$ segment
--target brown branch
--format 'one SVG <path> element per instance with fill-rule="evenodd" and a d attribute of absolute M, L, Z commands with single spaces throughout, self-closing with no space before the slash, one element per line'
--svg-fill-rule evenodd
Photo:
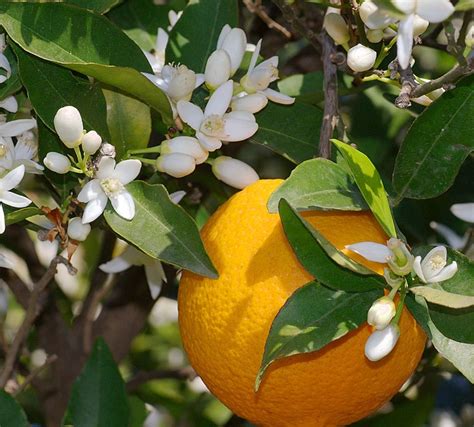
<path fill-rule="evenodd" d="M 413 96 L 414 89 L 418 86 L 415 81 L 413 72 L 410 66 L 405 69 L 401 69 L 398 66 L 400 76 L 401 88 L 399 96 L 395 99 L 395 106 L 402 109 L 407 108 L 411 105 L 411 99 Z"/>
<path fill-rule="evenodd" d="M 37 367 L 26 377 L 24 381 L 15 391 L 13 395 L 16 396 L 26 389 L 27 386 L 35 380 L 38 375 L 42 372 L 50 365 L 55 362 L 59 358 L 55 355 L 50 355 L 46 360 L 41 366 Z"/>
<path fill-rule="evenodd" d="M 0 283 L 4 283 L 10 290 L 15 297 L 19 304 L 24 308 L 28 307 L 28 303 L 30 296 L 30 291 L 28 287 L 16 274 L 13 270 L 4 269 L 4 271 L 0 270 Z"/>
<path fill-rule="evenodd" d="M 38 305 L 40 296 L 42 292 L 53 279 L 56 273 L 58 264 L 65 264 L 71 274 L 75 274 L 76 270 L 66 259 L 60 256 L 56 256 L 51 262 L 50 265 L 42 277 L 34 286 L 30 296 L 28 306 L 25 313 L 25 316 L 21 325 L 15 336 L 6 356 L 5 362 L 0 377 L 0 388 L 4 388 L 11 374 L 20 351 L 27 336 L 30 331 L 31 327 L 39 314 Z"/>
<path fill-rule="evenodd" d="M 274 20 L 268 15 L 263 6 L 261 0 L 243 0 L 244 4 L 249 11 L 250 12 L 255 14 L 271 29 L 278 31 L 283 34 L 286 38 L 290 39 L 292 36 L 291 32 L 289 31 L 283 26 Z"/>
<path fill-rule="evenodd" d="M 175 370 L 168 370 L 146 371 L 138 372 L 132 379 L 127 382 L 126 386 L 127 392 L 132 392 L 136 390 L 143 384 L 149 381 L 155 380 L 166 379 L 176 379 L 185 380 L 192 379 L 196 377 L 196 373 L 190 366 Z"/>

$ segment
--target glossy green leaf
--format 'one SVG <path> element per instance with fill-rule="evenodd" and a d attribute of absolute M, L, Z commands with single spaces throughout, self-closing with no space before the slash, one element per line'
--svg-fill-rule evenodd
<path fill-rule="evenodd" d="M 342 290 L 348 292 L 363 292 L 383 288 L 385 284 L 384 280 L 371 271 L 372 275 L 366 275 L 357 273 L 341 266 L 328 254 L 315 236 L 313 227 L 309 224 L 290 206 L 286 200 L 281 199 L 279 206 L 279 212 L 285 233 L 298 259 L 306 270 L 315 277 L 318 281 L 331 288 L 337 290 Z M 365 267 L 361 266 L 361 270 L 366 273 L 370 272 Z M 338 255 L 342 257 L 342 254 L 334 248 Z M 326 244 L 330 244 L 326 240 Z"/>
<path fill-rule="evenodd" d="M 107 102 L 107 122 L 111 137 L 110 142 L 115 146 L 118 160 L 126 154 L 127 150 L 134 149 L 146 148 L 149 142 L 151 131 L 151 124 L 150 107 L 135 99 L 114 91 L 108 90 L 104 90 L 104 94 Z"/>
<path fill-rule="evenodd" d="M 151 68 L 141 49 L 106 18 L 84 9 L 61 3 L 0 3 L 0 23 L 15 42 L 28 52 L 43 59 L 59 64 L 78 72 L 93 77 L 102 82 L 115 87 L 138 98 L 158 111 L 166 123 L 172 123 L 171 111 L 166 95 L 139 72 L 151 72 Z"/>
<path fill-rule="evenodd" d="M 442 333 L 431 320 L 426 301 L 420 296 L 415 297 L 409 294 L 405 300 L 408 308 L 417 321 L 423 328 L 432 341 L 433 345 L 440 354 L 449 361 L 472 383 L 474 383 L 474 344 L 462 343 L 449 338 Z M 461 324 L 459 327 L 463 327 Z"/>
<path fill-rule="evenodd" d="M 30 425 L 25 414 L 25 413 L 21 407 L 11 395 L 0 389 L 0 427 L 29 427 Z"/>
<path fill-rule="evenodd" d="M 318 158 L 305 161 L 296 167 L 292 172 L 289 178 L 276 190 L 272 194 L 268 202 L 268 210 L 273 213 L 278 211 L 278 204 L 280 199 L 283 198 L 287 200 L 291 206 L 299 210 L 330 209 L 357 211 L 361 210 L 368 209 L 367 205 L 364 200 L 352 177 L 338 165 L 327 159 Z"/>
<path fill-rule="evenodd" d="M 173 203 L 170 199 L 168 193 L 163 185 L 150 185 L 139 181 L 135 181 L 126 187 L 131 194 L 135 201 L 136 213 L 132 221 L 128 221 L 118 216 L 109 204 L 104 214 L 106 220 L 112 229 L 123 238 L 150 256 L 174 265 L 211 278 L 217 278 L 217 273 L 211 261 L 206 253 L 196 225 L 190 216 L 179 206 Z"/>
<path fill-rule="evenodd" d="M 474 117 L 474 76 L 466 79 L 454 89 L 447 92 L 432 104 L 415 120 L 403 142 L 397 157 L 393 177 L 393 184 L 399 199 L 406 198 L 423 199 L 436 197 L 450 188 L 454 181 L 464 160 L 474 149 L 474 126 L 472 126 L 472 117 Z"/>
<path fill-rule="evenodd" d="M 42 214 L 41 210 L 33 205 L 23 208 L 18 209 L 16 208 L 12 208 L 2 204 L 5 216 L 5 221 L 6 225 L 14 224 L 25 220 L 33 216 Z"/>
<path fill-rule="evenodd" d="M 329 289 L 314 281 L 300 288 L 290 297 L 274 319 L 266 343 L 262 363 L 255 383 L 257 390 L 267 368 L 276 360 L 293 355 L 312 352 L 322 349 L 328 344 L 342 337 L 365 322 L 367 318 L 367 312 L 374 301 L 384 295 L 380 289 L 361 293 L 349 293 Z"/>
<path fill-rule="evenodd" d="M 314 104 L 321 102 L 324 98 L 323 83 L 324 77 L 322 71 L 315 72 L 304 74 L 295 74 L 277 81 L 277 84 L 279 91 L 289 96 L 296 97 L 298 101 Z"/>
<path fill-rule="evenodd" d="M 30 54 L 15 45 L 14 49 L 17 56 L 21 79 L 28 93 L 29 98 L 36 112 L 41 119 L 54 132 L 54 117 L 58 109 L 71 104 L 80 111 L 83 121 L 86 130 L 94 130 L 100 134 L 105 141 L 109 138 L 106 118 L 107 114 L 107 106 L 100 87 L 97 83 L 92 83 L 87 79 L 82 79 L 75 76 L 70 70 L 43 60 Z"/>
<path fill-rule="evenodd" d="M 250 138 L 251 142 L 263 145 L 276 152 L 296 164 L 300 163 L 315 156 L 318 150 L 320 129 L 323 115 L 322 111 L 318 108 L 310 105 L 297 102 L 291 106 L 281 105 L 269 102 L 266 108 L 256 114 L 256 117 L 259 128 L 256 134 Z"/>
<path fill-rule="evenodd" d="M 63 0 L 64 3 L 67 3 L 102 14 L 108 12 L 112 8 L 120 3 L 123 0 Z"/>
<path fill-rule="evenodd" d="M 430 285 L 410 287 L 410 291 L 416 295 L 420 295 L 427 301 L 430 303 L 452 308 L 465 308 L 470 307 L 474 305 L 474 296 L 470 296 L 462 295 L 444 291 L 439 284 L 432 284 Z"/>
<path fill-rule="evenodd" d="M 145 404 L 141 399 L 136 396 L 129 396 L 128 401 L 129 408 L 130 412 L 128 427 L 143 427 L 146 419 L 148 415 L 148 411 L 146 408 Z"/>
<path fill-rule="evenodd" d="M 374 165 L 367 156 L 350 145 L 334 139 L 331 140 L 342 154 L 351 170 L 355 180 L 364 198 L 372 212 L 389 237 L 396 237 L 397 234 L 387 195 L 379 174 Z"/>
<path fill-rule="evenodd" d="M 99 338 L 96 342 L 93 350 L 81 373 L 75 381 L 73 386 L 71 399 L 69 403 L 69 410 L 72 421 L 75 427 L 109 426 L 120 427 L 127 427 L 129 415 L 127 396 L 124 383 L 117 366 L 109 349 L 103 339 Z"/>
<path fill-rule="evenodd" d="M 166 53 L 166 61 L 180 63 L 186 65 L 194 71 L 200 73 L 204 71 L 207 60 L 210 55 L 216 48 L 218 37 L 224 25 L 227 24 L 234 28 L 238 23 L 238 13 L 237 0 L 191 0 L 185 9 L 180 19 L 171 31 Z"/>

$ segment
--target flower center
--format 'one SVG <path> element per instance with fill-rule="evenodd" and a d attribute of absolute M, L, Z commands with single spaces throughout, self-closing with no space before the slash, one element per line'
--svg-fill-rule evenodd
<path fill-rule="evenodd" d="M 223 134 L 225 122 L 223 118 L 217 114 L 213 114 L 205 118 L 201 126 L 201 131 L 208 136 L 212 136 L 217 137 Z"/>
<path fill-rule="evenodd" d="M 436 255 L 432 257 L 431 258 L 429 262 L 431 269 L 435 270 L 439 270 L 443 268 L 445 264 L 445 260 L 443 256 L 441 255 Z"/>
<path fill-rule="evenodd" d="M 120 193 L 123 189 L 124 188 L 122 184 L 118 179 L 114 178 L 108 178 L 101 180 L 100 184 L 103 190 L 108 197 L 113 197 Z"/>
<path fill-rule="evenodd" d="M 8 149 L 6 145 L 4 144 L 0 144 L 0 158 L 1 158 L 5 157 L 8 151 Z"/>

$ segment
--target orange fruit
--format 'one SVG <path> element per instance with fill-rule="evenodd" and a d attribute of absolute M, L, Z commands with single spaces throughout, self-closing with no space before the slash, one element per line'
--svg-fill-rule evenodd
<path fill-rule="evenodd" d="M 254 383 L 261 361 L 267 336 L 273 320 L 281 307 L 296 289 L 310 281 L 312 277 L 298 262 L 286 238 L 278 214 L 267 213 L 266 201 L 282 180 L 261 180 L 241 191 L 220 207 L 202 230 L 202 237 L 206 248 L 220 274 L 219 279 L 215 280 L 184 272 L 179 289 L 179 320 L 182 339 L 191 364 L 214 395 L 238 415 L 260 426 L 271 427 L 310 427 L 347 425 L 367 416 L 391 398 L 414 371 L 422 355 L 426 337 L 408 311 L 403 312 L 400 323 L 401 337 L 390 355 L 378 362 L 371 362 L 364 356 L 364 345 L 372 330 L 367 323 L 317 352 L 293 356 L 275 362 L 268 369 L 258 392 L 254 392 Z M 387 237 L 369 212 L 329 212 L 315 211 L 305 213 L 306 219 L 337 247 L 342 248 L 347 244 L 363 241 L 386 242 Z M 382 274 L 380 265 L 361 260 L 365 265 Z"/>

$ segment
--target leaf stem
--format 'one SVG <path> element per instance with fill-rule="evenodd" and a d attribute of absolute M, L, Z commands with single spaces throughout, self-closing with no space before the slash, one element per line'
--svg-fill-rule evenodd
<path fill-rule="evenodd" d="M 141 154 L 146 154 L 161 153 L 161 146 L 152 146 L 154 147 L 149 147 L 144 149 L 128 150 L 127 153 L 128 155 Z"/>

